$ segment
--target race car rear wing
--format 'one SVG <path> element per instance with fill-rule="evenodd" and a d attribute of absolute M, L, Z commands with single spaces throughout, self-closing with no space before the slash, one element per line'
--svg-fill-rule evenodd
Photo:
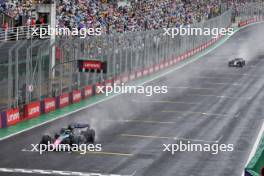
<path fill-rule="evenodd" d="M 88 124 L 71 124 L 70 126 L 73 128 L 90 128 L 90 125 Z"/>

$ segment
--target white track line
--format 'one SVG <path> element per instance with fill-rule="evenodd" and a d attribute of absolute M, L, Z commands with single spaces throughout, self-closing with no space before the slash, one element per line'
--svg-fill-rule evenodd
<path fill-rule="evenodd" d="M 1 172 L 4 173 L 29 173 L 33 174 L 48 175 L 53 175 L 51 176 L 58 175 L 62 175 L 79 176 L 134 176 L 136 172 L 132 173 L 134 174 L 127 175 L 109 174 L 95 173 L 81 172 L 67 171 L 51 170 L 33 169 L 29 169 L 11 168 L 0 168 L 0 174 Z"/>
<path fill-rule="evenodd" d="M 79 176 L 132 176 L 136 173 L 134 172 L 133 174 L 127 175 L 108 174 L 97 173 L 79 172 L 68 171 L 50 170 L 34 169 L 30 169 L 6 168 L 0 168 L 0 174 L 1 172 L 4 173 L 6 172 L 11 173 L 29 173 L 33 174 L 48 175 L 53 175 L 51 176 L 58 175 L 62 175 Z"/>

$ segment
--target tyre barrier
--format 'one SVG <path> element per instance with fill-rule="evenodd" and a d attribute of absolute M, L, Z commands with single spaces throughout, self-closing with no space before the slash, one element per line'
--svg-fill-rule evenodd
<path fill-rule="evenodd" d="M 69 93 L 64 93 L 56 97 L 49 97 L 42 100 L 38 102 L 32 102 L 24 106 L 21 111 L 17 108 L 11 109 L 1 112 L 0 119 L 0 128 L 5 128 L 18 123 L 25 120 L 38 117 L 42 114 L 45 114 L 65 107 L 89 98 L 96 95 L 101 94 L 99 86 L 113 85 L 114 84 L 119 85 L 123 83 L 126 83 L 133 80 L 148 76 L 168 68 L 174 66 L 180 62 L 191 57 L 196 54 L 204 50 L 212 45 L 224 36 L 218 36 L 217 38 L 213 38 L 205 43 L 192 49 L 185 52 L 174 58 L 169 59 L 160 63 L 155 64 L 149 67 L 142 69 L 136 70 L 128 74 L 118 75 L 112 79 L 97 83 L 93 85 L 88 85 L 80 90 L 74 90 Z M 232 25 L 230 24 L 228 27 Z"/>

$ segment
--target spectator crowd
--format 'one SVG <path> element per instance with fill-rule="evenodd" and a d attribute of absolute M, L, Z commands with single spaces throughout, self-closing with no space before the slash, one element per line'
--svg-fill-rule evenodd
<path fill-rule="evenodd" d="M 74 27 L 81 28 L 85 27 L 90 28 L 96 28 L 100 27 L 105 32 L 117 32 L 138 31 L 156 29 L 163 27 L 176 27 L 182 25 L 190 24 L 202 21 L 210 18 L 219 15 L 220 11 L 220 3 L 216 0 L 140 0 L 131 0 L 128 4 L 118 6 L 118 3 L 103 3 L 98 0 L 61 0 L 57 2 L 57 24 L 61 27 L 66 27 L 70 28 Z"/>
<path fill-rule="evenodd" d="M 16 26 L 27 25 L 33 25 L 37 23 L 44 24 L 47 19 L 40 18 L 35 20 L 31 13 L 34 11 L 34 4 L 39 3 L 52 3 L 56 1 L 56 12 L 57 10 L 56 22 L 59 27 L 76 28 L 101 28 L 103 33 L 123 32 L 134 31 L 151 30 L 166 27 L 178 27 L 181 25 L 185 25 L 195 23 L 215 17 L 221 13 L 221 9 L 220 0 L 131 0 L 126 3 L 119 3 L 115 0 L 47 0 L 0 0 L 0 11 L 8 15 L 16 21 Z"/>

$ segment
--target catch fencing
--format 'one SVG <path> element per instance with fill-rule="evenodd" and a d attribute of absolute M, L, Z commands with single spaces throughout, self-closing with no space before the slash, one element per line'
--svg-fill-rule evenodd
<path fill-rule="evenodd" d="M 74 70 L 75 65 L 69 64 L 61 65 L 56 71 L 55 79 L 60 81 L 54 88 L 59 93 L 69 92 L 74 89 L 79 89 L 86 85 L 93 84 L 107 80 L 114 79 L 122 75 L 128 75 L 136 71 L 145 69 L 160 63 L 165 62 L 183 54 L 184 53 L 205 43 L 212 39 L 212 35 L 208 36 L 203 35 L 199 36 L 178 35 L 173 38 L 168 35 L 164 35 L 164 29 L 159 30 L 147 31 L 138 32 L 120 33 L 99 36 L 95 36 L 84 39 L 77 38 L 64 40 L 65 39 L 59 39 L 57 47 L 57 51 L 60 51 L 57 59 L 58 63 L 80 58 L 86 60 L 99 60 L 107 62 L 107 74 L 87 73 L 79 73 Z M 190 28 L 225 28 L 231 24 L 231 11 L 227 11 L 222 15 L 212 19 L 190 26 Z"/>

